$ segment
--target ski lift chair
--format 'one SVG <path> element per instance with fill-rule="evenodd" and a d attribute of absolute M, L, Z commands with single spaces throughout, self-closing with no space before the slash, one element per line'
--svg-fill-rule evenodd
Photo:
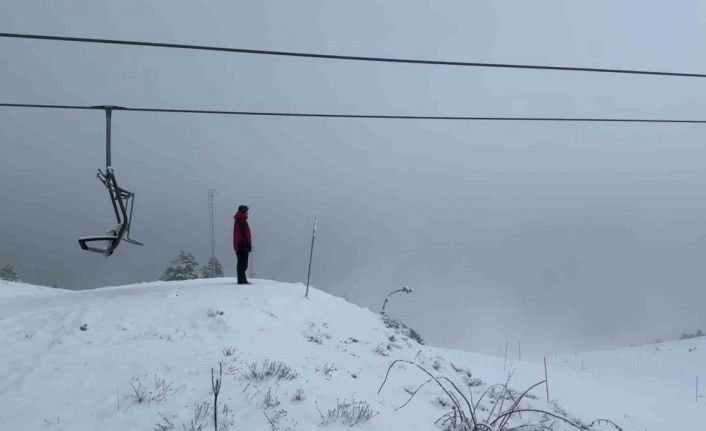
<path fill-rule="evenodd" d="M 105 186 L 108 190 L 117 221 L 116 227 L 110 230 L 103 235 L 78 238 L 80 246 L 83 250 L 99 253 L 107 257 L 111 255 L 122 240 L 135 245 L 144 245 L 130 238 L 130 230 L 135 194 L 118 186 L 111 163 L 111 119 L 112 109 L 119 109 L 118 107 L 106 106 L 93 107 L 99 109 L 104 109 L 106 114 L 106 170 L 104 174 L 99 168 L 97 177 Z"/>
<path fill-rule="evenodd" d="M 86 237 L 79 238 L 79 244 L 83 250 L 90 251 L 102 254 L 106 256 L 110 256 L 118 246 L 121 240 L 124 240 L 135 245 L 143 245 L 143 244 L 130 238 L 130 230 L 135 194 L 119 187 L 112 168 L 107 168 L 105 174 L 99 170 L 97 177 L 104 184 L 108 190 L 112 205 L 116 216 L 117 224 L 115 228 L 110 230 L 103 235 Z"/>

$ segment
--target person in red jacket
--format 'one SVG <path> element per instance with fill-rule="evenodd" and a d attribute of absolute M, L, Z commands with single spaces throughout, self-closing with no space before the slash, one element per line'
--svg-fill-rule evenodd
<path fill-rule="evenodd" d="M 234 217 L 233 245 L 237 258 L 237 279 L 238 284 L 250 284 L 246 277 L 246 271 L 248 267 L 248 262 L 249 254 L 252 250 L 252 242 L 250 229 L 247 221 L 249 208 L 245 205 L 240 205 Z"/>

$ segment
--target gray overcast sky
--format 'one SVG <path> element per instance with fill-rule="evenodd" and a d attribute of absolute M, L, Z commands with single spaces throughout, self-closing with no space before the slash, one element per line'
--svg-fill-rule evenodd
<path fill-rule="evenodd" d="M 434 344 L 500 354 L 507 339 L 534 353 L 606 347 L 673 336 L 705 326 L 706 276 L 705 125 L 554 124 L 259 118 L 118 112 L 114 114 L 113 161 L 120 183 L 137 194 L 133 237 L 146 243 L 141 249 L 124 243 L 109 260 L 79 250 L 76 237 L 104 232 L 114 223 L 105 190 L 93 176 L 104 163 L 104 120 L 101 112 L 1 109 L 0 117 L 0 264 L 11 263 L 29 281 L 77 289 L 154 280 L 181 248 L 205 261 L 208 251 L 207 188 L 216 188 L 217 253 L 230 275 L 234 272 L 231 245 L 232 213 L 239 203 L 250 204 L 256 277 L 302 282 L 305 278 L 312 217 L 321 218 L 312 284 L 376 310 L 387 292 L 406 283 L 417 290 L 412 296 L 394 298 L 389 311 L 414 326 Z M 333 2 L 5 1 L 0 1 L 0 31 L 142 40 L 340 54 L 706 72 L 706 2 L 426 1 Z M 671 78 L 363 63 L 0 39 L 0 100 L 10 102 L 425 115 L 542 115 L 706 118 L 704 79 Z"/>

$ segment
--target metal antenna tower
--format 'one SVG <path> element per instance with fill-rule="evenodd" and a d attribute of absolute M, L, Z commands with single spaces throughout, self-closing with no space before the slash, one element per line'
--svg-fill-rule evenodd
<path fill-rule="evenodd" d="M 211 275 L 212 279 L 216 277 L 216 270 L 215 247 L 214 222 L 214 201 L 215 189 L 209 189 L 208 193 L 209 213 L 209 219 L 210 241 L 210 253 Z"/>

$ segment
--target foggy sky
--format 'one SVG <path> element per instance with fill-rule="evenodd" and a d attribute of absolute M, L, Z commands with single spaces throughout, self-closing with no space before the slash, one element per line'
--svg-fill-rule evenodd
<path fill-rule="evenodd" d="M 312 218 L 320 219 L 311 284 L 377 311 L 386 293 L 407 283 L 415 294 L 392 298 L 388 310 L 420 331 L 433 344 L 502 355 L 506 339 L 532 353 L 601 348 L 665 338 L 706 327 L 704 282 L 706 278 L 705 125 L 499 123 L 243 117 L 115 112 L 113 116 L 113 165 L 120 185 L 137 193 L 133 234 L 145 247 L 123 243 L 109 260 L 80 250 L 76 238 L 105 232 L 115 223 L 106 191 L 94 175 L 105 164 L 103 112 L 0 109 L 0 264 L 13 264 L 26 281 L 69 288 L 87 288 L 155 280 L 179 250 L 191 251 L 203 263 L 208 257 L 207 189 L 216 188 L 216 248 L 227 274 L 233 275 L 232 214 L 239 203 L 250 205 L 255 278 L 305 281 Z M 111 38 L 339 54 L 705 72 L 705 2 L 654 3 L 640 1 L 544 2 L 383 2 L 93 2 L 0 2 L 0 31 Z M 4 102 L 374 114 L 705 118 L 704 80 L 696 79 L 343 62 L 171 50 L 0 39 L 0 99 Z"/>

